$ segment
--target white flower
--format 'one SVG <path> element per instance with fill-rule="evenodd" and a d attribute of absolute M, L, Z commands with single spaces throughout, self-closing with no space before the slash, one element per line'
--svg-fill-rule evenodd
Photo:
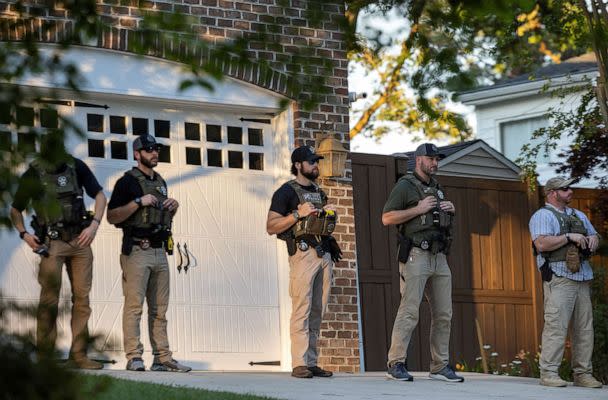
<path fill-rule="evenodd" d="M 507 364 L 501 364 L 501 368 L 507 368 Z"/>
<path fill-rule="evenodd" d="M 482 360 L 482 357 L 476 357 L 476 361 L 478 361 Z"/>
<path fill-rule="evenodd" d="M 497 357 L 498 355 L 498 353 L 496 352 L 492 352 L 491 355 L 491 357 Z"/>
<path fill-rule="evenodd" d="M 519 360 L 513 360 L 512 363 L 516 365 L 520 365 L 522 362 Z"/>
<path fill-rule="evenodd" d="M 487 344 L 486 344 L 482 346 L 484 347 L 483 348 L 486 350 L 490 349 L 491 347 L 491 345 Z"/>

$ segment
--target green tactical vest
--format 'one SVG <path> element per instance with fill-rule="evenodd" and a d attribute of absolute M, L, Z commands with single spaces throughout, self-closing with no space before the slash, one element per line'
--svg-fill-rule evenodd
<path fill-rule="evenodd" d="M 172 217 L 172 213 L 162 208 L 162 204 L 168 197 L 167 186 L 165 181 L 158 173 L 154 173 L 154 180 L 150 180 L 142 171 L 135 167 L 125 173 L 130 175 L 136 178 L 142 190 L 144 196 L 148 194 L 154 195 L 158 200 L 157 206 L 142 206 L 128 218 L 124 225 L 130 227 L 143 230 L 149 230 L 165 229 L 171 227 Z"/>
<path fill-rule="evenodd" d="M 442 236 L 440 232 L 450 230 L 453 223 L 453 216 L 450 214 L 440 209 L 435 209 L 416 217 L 401 225 L 400 229 L 403 235 L 410 239 L 416 246 L 423 241 L 433 242 Z M 438 185 L 423 185 L 414 175 L 405 175 L 398 180 L 405 180 L 412 184 L 417 190 L 418 197 L 417 201 L 421 200 L 429 196 L 434 196 L 438 203 L 446 200 L 442 188 Z M 438 213 L 439 224 L 433 224 L 434 212 Z"/>
<path fill-rule="evenodd" d="M 60 226 L 58 227 L 81 225 L 86 216 L 86 212 L 83 197 L 83 192 L 78 183 L 75 167 L 73 162 L 66 164 L 65 170 L 59 173 L 50 173 L 43 167 L 36 162 L 31 163 L 31 167 L 38 173 L 43 187 L 43 195 L 38 199 L 31 201 L 39 222 L 44 226 Z"/>
<path fill-rule="evenodd" d="M 559 212 L 552 207 L 548 206 L 543 207 L 552 212 L 559 222 L 560 228 L 559 236 L 568 233 L 577 233 L 587 235 L 587 229 L 585 228 L 584 223 L 574 212 L 570 215 Z M 549 252 L 543 252 L 542 256 L 550 262 L 566 261 L 567 244 L 557 249 Z"/>
<path fill-rule="evenodd" d="M 336 218 L 335 214 L 316 215 L 312 214 L 297 222 L 292 229 L 295 238 L 312 235 L 317 236 L 329 236 L 335 229 Z M 327 203 L 327 196 L 322 189 L 313 183 L 315 188 L 315 192 L 306 191 L 294 180 L 287 182 L 295 191 L 301 204 L 308 202 L 312 203 L 317 209 L 322 209 Z"/>

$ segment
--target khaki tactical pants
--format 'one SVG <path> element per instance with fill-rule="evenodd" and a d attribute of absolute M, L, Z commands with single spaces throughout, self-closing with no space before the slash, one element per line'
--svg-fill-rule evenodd
<path fill-rule="evenodd" d="M 400 273 L 403 284 L 401 288 L 401 300 L 393 328 L 391 340 L 391 345 L 388 355 L 388 367 L 398 362 L 405 362 L 407 355 L 407 350 L 412 334 L 418 323 L 419 317 L 419 310 L 423 294 L 425 295 L 430 305 L 431 313 L 430 342 L 431 356 L 430 373 L 436 373 L 448 364 L 449 358 L 449 342 L 451 326 L 452 308 L 452 298 L 451 273 L 444 254 L 438 252 L 435 256 L 429 251 L 414 247 L 411 251 L 407 264 L 399 263 Z M 429 286 L 425 291 L 428 280 Z"/>
<path fill-rule="evenodd" d="M 51 240 L 49 246 L 49 257 L 42 257 L 39 266 L 38 281 L 41 287 L 40 298 L 37 314 L 37 343 L 40 348 L 54 348 L 57 335 L 56 321 L 58 313 L 58 305 L 62 279 L 62 268 L 64 264 L 70 281 L 72 296 L 72 308 L 71 321 L 72 341 L 70 356 L 77 358 L 86 356 L 88 340 L 88 322 L 91 312 L 89 301 L 89 295 L 92 284 L 92 273 L 93 255 L 90 247 L 80 248 L 77 244 L 77 237 L 68 243 L 60 240 Z"/>
<path fill-rule="evenodd" d="M 322 317 L 328 303 L 332 278 L 333 263 L 328 252 L 321 258 L 317 257 L 315 249 L 311 248 L 306 251 L 297 250 L 296 254 L 289 257 L 290 273 L 289 293 L 292 300 L 292 311 L 290 323 L 291 352 L 292 358 L 292 367 L 305 366 L 312 367 L 317 365 L 318 352 L 317 345 Z"/>
<path fill-rule="evenodd" d="M 140 340 L 140 324 L 144 298 L 146 299 L 148 308 L 148 327 L 150 340 L 155 362 L 163 362 L 171 360 L 172 354 L 169 349 L 166 314 L 168 308 L 170 288 L 170 279 L 169 268 L 164 248 L 150 248 L 143 250 L 138 246 L 134 246 L 129 256 L 120 254 L 120 262 L 123 274 L 123 292 L 125 299 L 123 310 L 123 337 L 125 353 L 128 360 L 142 356 L 144 348 Z"/>
<path fill-rule="evenodd" d="M 593 319 L 593 313 L 590 295 L 590 281 L 579 282 L 554 275 L 550 282 L 543 282 L 544 296 L 544 326 L 542 336 L 542 346 L 540 360 L 541 376 L 558 375 L 558 369 L 562 361 L 569 322 L 572 321 L 572 356 L 571 363 L 574 375 L 588 374 L 592 372 L 592 357 L 594 342 Z"/>

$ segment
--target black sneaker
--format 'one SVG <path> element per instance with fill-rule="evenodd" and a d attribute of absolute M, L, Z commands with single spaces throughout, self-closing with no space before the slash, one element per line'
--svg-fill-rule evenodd
<path fill-rule="evenodd" d="M 316 377 L 330 377 L 334 374 L 331 371 L 325 370 L 317 366 L 312 366 L 314 367 L 308 367 L 308 370 Z"/>
<path fill-rule="evenodd" d="M 163 362 L 154 362 L 150 369 L 151 371 L 170 372 L 188 372 L 192 370 L 192 368 L 188 366 L 183 365 L 174 359 Z"/>
<path fill-rule="evenodd" d="M 388 368 L 387 375 L 388 378 L 401 381 L 413 381 L 413 377 L 407 370 L 404 363 L 398 362 L 392 366 Z"/>
<path fill-rule="evenodd" d="M 457 375 L 453 369 L 450 365 L 446 365 L 443 369 L 438 372 L 429 374 L 430 378 L 433 379 L 445 381 L 450 382 L 464 382 L 464 377 Z"/>
<path fill-rule="evenodd" d="M 145 366 L 142 358 L 140 358 L 136 357 L 131 359 L 127 362 L 126 369 L 132 371 L 145 371 Z"/>

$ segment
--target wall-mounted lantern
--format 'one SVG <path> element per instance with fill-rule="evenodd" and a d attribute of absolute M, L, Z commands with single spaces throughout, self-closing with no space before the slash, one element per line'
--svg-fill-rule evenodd
<path fill-rule="evenodd" d="M 343 146 L 341 142 L 334 138 L 331 133 L 323 138 L 317 138 L 317 144 L 316 153 L 324 157 L 324 159 L 319 160 L 319 171 L 321 177 L 339 177 L 343 175 L 345 167 L 348 151 Z"/>

